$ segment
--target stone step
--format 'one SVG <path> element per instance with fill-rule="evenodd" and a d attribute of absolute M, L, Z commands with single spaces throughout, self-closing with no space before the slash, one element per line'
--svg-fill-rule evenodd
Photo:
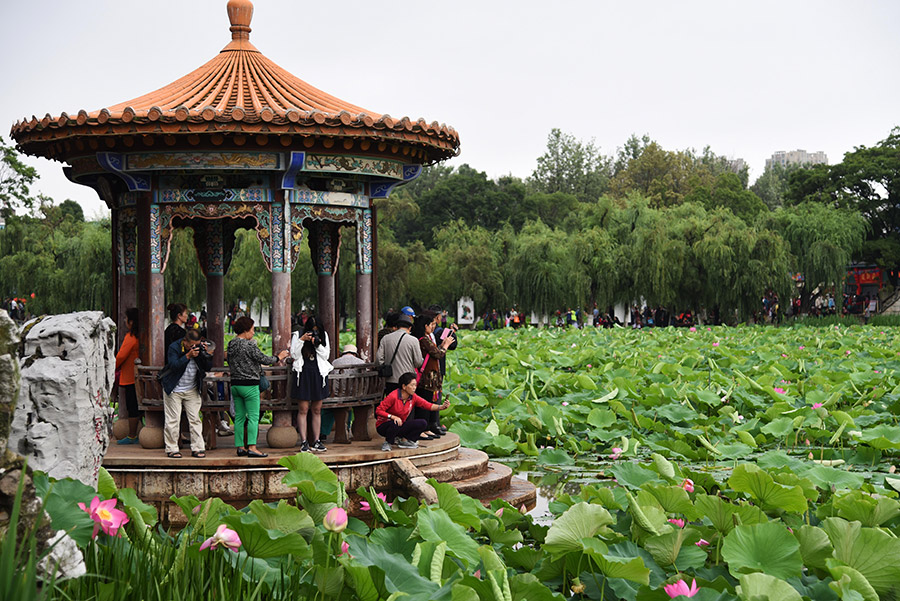
<path fill-rule="evenodd" d="M 413 461 L 427 478 L 433 478 L 439 482 L 449 482 L 466 480 L 487 473 L 489 459 L 487 454 L 479 450 L 460 447 L 457 457 L 429 465 L 424 466 L 414 459 Z"/>
<path fill-rule="evenodd" d="M 512 469 L 505 465 L 498 463 L 488 462 L 486 472 L 470 478 L 450 482 L 459 492 L 469 496 L 481 499 L 486 497 L 497 496 L 501 494 L 503 490 L 508 489 L 512 475 Z"/>
<path fill-rule="evenodd" d="M 501 498 L 513 506 L 518 508 L 524 505 L 527 511 L 533 509 L 536 504 L 536 486 L 529 481 L 518 477 L 512 477 L 508 487 L 496 494 L 478 498 L 487 506 L 494 498 Z"/>

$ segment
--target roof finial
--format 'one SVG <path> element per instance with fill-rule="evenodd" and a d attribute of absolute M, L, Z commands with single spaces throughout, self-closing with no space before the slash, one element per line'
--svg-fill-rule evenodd
<path fill-rule="evenodd" d="M 250 27 L 253 11 L 253 3 L 249 0 L 229 0 L 227 4 L 227 11 L 231 24 L 232 40 L 249 40 Z"/>

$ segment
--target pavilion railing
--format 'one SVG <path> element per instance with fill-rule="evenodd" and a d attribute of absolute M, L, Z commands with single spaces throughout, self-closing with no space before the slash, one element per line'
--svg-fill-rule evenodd
<path fill-rule="evenodd" d="M 374 423 L 374 408 L 383 398 L 385 379 L 378 374 L 377 367 L 373 362 L 335 368 L 328 376 L 330 395 L 323 403 L 323 408 L 333 410 L 335 418 L 334 443 L 350 443 L 348 428 L 349 409 L 353 409 L 352 438 L 356 440 L 372 440 L 376 435 Z M 293 411 L 297 409 L 297 402 L 290 396 L 291 384 L 288 379 L 296 378 L 296 374 L 290 370 L 290 366 L 262 366 L 263 372 L 270 383 L 270 388 L 260 394 L 260 410 Z M 227 366 L 210 370 L 204 379 L 202 399 L 202 411 L 206 414 L 212 411 L 228 411 L 231 407 L 231 393 L 230 370 Z M 163 411 L 163 389 L 157 377 L 163 366 L 145 366 L 137 364 L 136 391 L 139 409 L 143 411 Z"/>

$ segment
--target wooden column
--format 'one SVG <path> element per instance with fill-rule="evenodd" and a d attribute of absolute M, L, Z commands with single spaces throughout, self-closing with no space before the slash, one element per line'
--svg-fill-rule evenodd
<path fill-rule="evenodd" d="M 143 365 L 154 366 L 162 366 L 165 362 L 164 335 L 164 314 L 165 304 L 162 268 L 162 243 L 159 230 L 159 207 L 152 204 L 152 192 L 137 192 L 137 232 L 138 236 L 137 271 L 137 303 L 141 322 L 140 343 L 140 358 Z M 159 411 L 147 411 L 145 417 L 145 426 L 140 432 L 139 438 L 143 448 L 163 448 L 163 413 Z"/>
<path fill-rule="evenodd" d="M 272 301 L 271 310 L 272 354 L 276 355 L 280 352 L 289 348 L 291 336 L 291 282 L 290 271 L 292 263 L 290 240 L 290 205 L 285 198 L 284 191 L 275 191 L 276 202 L 272 206 L 272 231 L 271 268 Z M 267 435 L 267 444 L 273 448 L 290 448 L 296 446 L 299 436 L 293 424 L 293 410 L 273 411 L 273 424 Z M 289 394 L 290 383 L 284 391 L 272 389 L 272 394 Z"/>

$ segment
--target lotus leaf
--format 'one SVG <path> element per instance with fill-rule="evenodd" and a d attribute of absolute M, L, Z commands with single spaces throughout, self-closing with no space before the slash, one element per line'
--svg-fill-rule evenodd
<path fill-rule="evenodd" d="M 800 575 L 802 567 L 802 559 L 799 548 L 799 543 L 783 524 L 775 522 L 764 523 L 738 526 L 725 537 L 722 548 L 722 556 L 728 564 L 730 573 L 738 578 L 741 574 L 760 572 L 783 579 Z"/>

